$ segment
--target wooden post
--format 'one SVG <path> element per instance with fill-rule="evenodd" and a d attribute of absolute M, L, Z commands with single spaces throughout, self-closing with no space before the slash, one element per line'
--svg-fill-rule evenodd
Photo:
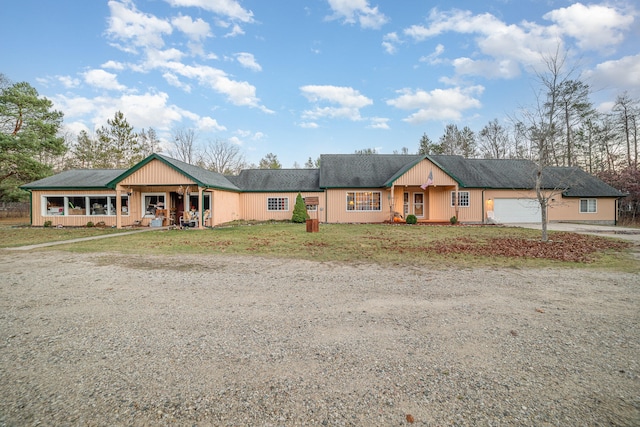
<path fill-rule="evenodd" d="M 116 226 L 117 230 L 122 228 L 122 213 L 121 215 L 122 207 L 122 203 L 121 196 L 122 192 L 120 188 L 121 187 L 117 187 L 116 192 Z"/>

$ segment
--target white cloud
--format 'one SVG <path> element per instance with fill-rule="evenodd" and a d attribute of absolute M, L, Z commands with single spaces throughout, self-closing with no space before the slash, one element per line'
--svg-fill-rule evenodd
<path fill-rule="evenodd" d="M 231 31 L 230 31 L 224 35 L 225 38 L 234 37 L 245 34 L 244 30 L 238 25 L 236 24 L 234 24 Z"/>
<path fill-rule="evenodd" d="M 607 61 L 599 64 L 593 69 L 585 72 L 581 77 L 587 82 L 596 90 L 614 88 L 621 92 L 626 90 L 634 97 L 640 96 L 640 54 L 632 56 L 626 56 L 620 59 Z"/>
<path fill-rule="evenodd" d="M 343 19 L 344 23 L 352 24 L 359 23 L 362 28 L 366 28 L 377 29 L 383 26 L 389 20 L 386 16 L 378 10 L 378 6 L 370 7 L 368 0 L 328 0 L 329 5 L 335 14 L 327 19 Z"/>
<path fill-rule="evenodd" d="M 601 50 L 619 44 L 624 38 L 623 32 L 629 28 L 634 21 L 634 16 L 617 10 L 613 6 L 593 4 L 587 5 L 576 3 L 568 7 L 557 9 L 546 14 L 542 17 L 556 23 L 562 32 L 578 40 L 578 45 L 584 49 Z"/>
<path fill-rule="evenodd" d="M 199 18 L 194 21 L 190 16 L 179 16 L 173 18 L 171 21 L 173 25 L 181 31 L 190 39 L 196 41 L 200 41 L 211 36 L 211 33 L 209 24 L 203 20 Z"/>
<path fill-rule="evenodd" d="M 182 82 L 175 74 L 168 72 L 167 72 L 163 74 L 163 77 L 167 82 L 170 85 L 181 89 L 188 93 L 192 92 L 191 91 L 191 86 L 188 84 Z"/>
<path fill-rule="evenodd" d="M 443 61 L 439 58 L 445 50 L 444 46 L 442 44 L 438 44 L 435 48 L 433 52 L 431 54 L 424 56 L 419 59 L 420 62 L 426 62 L 433 65 L 441 62 Z"/>
<path fill-rule="evenodd" d="M 484 89 L 482 86 L 474 86 L 466 88 L 436 89 L 431 91 L 404 89 L 397 92 L 401 95 L 396 98 L 387 101 L 387 104 L 403 110 L 418 110 L 403 120 L 413 124 L 419 124 L 435 120 L 461 120 L 463 111 L 473 108 L 480 108 L 482 103 L 475 97 L 482 93 Z"/>
<path fill-rule="evenodd" d="M 73 78 L 69 76 L 57 76 L 57 80 L 66 88 L 71 88 L 78 87 L 80 84 L 80 80 L 76 78 Z"/>
<path fill-rule="evenodd" d="M 85 82 L 91 86 L 103 89 L 112 90 L 117 90 L 122 91 L 127 87 L 118 83 L 116 75 L 105 71 L 100 69 L 95 69 L 86 72 L 82 74 Z"/>
<path fill-rule="evenodd" d="M 152 15 L 143 13 L 138 11 L 133 4 L 127 1 L 121 2 L 112 0 L 108 2 L 111 13 L 108 22 L 107 34 L 112 38 L 121 43 L 117 47 L 125 51 L 130 52 L 135 51 L 134 47 L 142 47 L 146 48 L 150 47 L 159 48 L 164 46 L 163 35 L 172 33 L 172 26 L 166 20 L 160 19 Z"/>
<path fill-rule="evenodd" d="M 111 60 L 109 60 L 101 65 L 101 68 L 107 69 L 111 69 L 120 71 L 125 69 L 126 68 L 125 64 L 122 63 L 117 61 Z"/>
<path fill-rule="evenodd" d="M 242 22 L 249 23 L 253 22 L 253 12 L 245 10 L 236 0 L 165 0 L 171 5 L 175 7 L 197 7 L 226 17 L 229 19 Z"/>
<path fill-rule="evenodd" d="M 253 54 L 244 52 L 234 54 L 238 62 L 244 67 L 250 69 L 254 71 L 261 71 L 262 67 L 257 63 Z"/>
<path fill-rule="evenodd" d="M 381 129 L 386 130 L 390 129 L 389 124 L 388 126 L 389 118 L 373 117 L 369 119 L 370 121 L 370 125 L 366 127 L 373 129 Z"/>
<path fill-rule="evenodd" d="M 395 54 L 397 51 L 397 46 L 402 43 L 396 32 L 391 32 L 383 36 L 383 40 L 382 45 L 385 50 L 388 54 Z"/>
<path fill-rule="evenodd" d="M 300 88 L 301 92 L 309 101 L 317 104 L 325 102 L 332 104 L 338 104 L 338 106 L 323 107 L 317 106 L 312 110 L 307 110 L 302 113 L 305 120 L 316 120 L 323 117 L 330 118 L 345 118 L 354 121 L 361 120 L 360 108 L 373 104 L 372 100 L 366 97 L 353 88 L 327 85 L 308 85 Z"/>
<path fill-rule="evenodd" d="M 317 123 L 313 122 L 303 122 L 299 124 L 299 127 L 309 129 L 315 129 L 319 128 L 319 125 Z"/>
<path fill-rule="evenodd" d="M 456 74 L 461 75 L 481 75 L 486 78 L 503 78 L 508 79 L 517 77 L 520 73 L 520 68 L 517 62 L 510 59 L 494 60 L 474 60 L 464 57 L 466 58 L 457 58 L 452 63 L 456 70 Z"/>
<path fill-rule="evenodd" d="M 221 125 L 214 119 L 210 117 L 201 117 L 197 122 L 197 128 L 201 130 L 205 130 L 210 131 L 210 130 L 219 131 L 223 131 L 227 129 L 226 127 Z"/>

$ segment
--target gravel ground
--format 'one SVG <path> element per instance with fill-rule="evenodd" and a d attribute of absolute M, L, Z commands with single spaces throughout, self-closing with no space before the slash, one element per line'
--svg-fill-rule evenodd
<path fill-rule="evenodd" d="M 179 258 L 144 256 L 82 255 L 48 252 L 17 253 L 0 252 L 0 425 L 95 426 L 197 425 L 236 426 L 342 425 L 511 426 L 640 426 L 640 278 L 634 274 L 575 270 L 464 269 L 434 271 L 426 268 L 383 268 L 373 265 L 341 265 L 248 257 L 194 256 Z"/>

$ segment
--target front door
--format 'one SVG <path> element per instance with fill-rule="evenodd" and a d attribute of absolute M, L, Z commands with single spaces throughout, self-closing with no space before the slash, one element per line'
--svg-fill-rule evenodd
<path fill-rule="evenodd" d="M 417 217 L 424 217 L 424 193 L 414 193 L 413 207 L 414 215 Z"/>

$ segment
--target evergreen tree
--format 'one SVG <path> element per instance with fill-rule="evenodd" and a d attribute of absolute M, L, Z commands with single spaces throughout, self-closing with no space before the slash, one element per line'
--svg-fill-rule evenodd
<path fill-rule="evenodd" d="M 276 155 L 272 153 L 268 153 L 264 158 L 260 160 L 259 164 L 259 168 L 262 169 L 280 169 L 283 167 L 282 166 L 278 159 Z"/>
<path fill-rule="evenodd" d="M 35 88 L 25 82 L 14 84 L 0 88 L 0 201 L 16 201 L 28 199 L 28 193 L 19 189 L 20 185 L 48 176 L 53 172 L 52 166 L 45 161 L 53 156 L 60 156 L 67 150 L 63 138 L 57 135 L 62 123 L 63 113 L 52 109 L 54 104 L 46 98 L 40 98 Z"/>
<path fill-rule="evenodd" d="M 297 223 L 302 223 L 306 221 L 309 217 L 304 200 L 299 192 L 298 193 L 295 204 L 292 216 L 292 222 Z"/>
<path fill-rule="evenodd" d="M 128 122 L 121 111 L 117 111 L 112 119 L 107 120 L 108 127 L 102 126 L 97 132 L 99 144 L 99 149 L 109 153 L 111 167 L 118 168 L 127 168 L 132 166 L 136 163 L 141 160 L 141 150 L 138 141 L 138 135 L 133 131 L 133 127 Z"/>

